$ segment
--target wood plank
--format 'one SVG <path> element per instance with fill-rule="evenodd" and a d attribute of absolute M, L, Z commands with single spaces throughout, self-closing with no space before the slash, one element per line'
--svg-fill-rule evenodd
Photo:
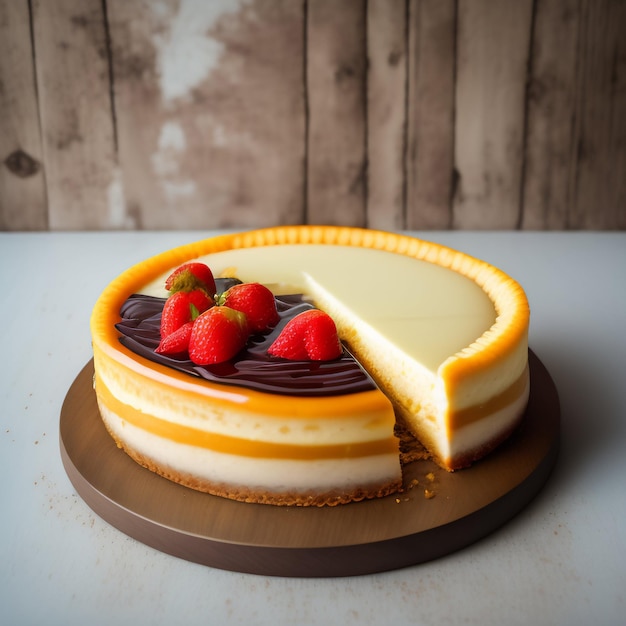
<path fill-rule="evenodd" d="M 366 113 L 365 109 L 366 61 L 366 8 L 364 0 L 344 0 L 339 3 L 328 0 L 317 0 L 308 3 L 306 64 L 308 104 L 307 185 L 307 222 L 313 223 L 338 224 L 363 227 L 366 223 L 365 207 L 366 151 Z"/>
<path fill-rule="evenodd" d="M 30 31 L 30 15 L 28 1 L 0 0 L 0 41 L 2 45 L 0 62 L 0 230 L 42 230 L 47 228 L 47 206 L 37 98 Z"/>
<path fill-rule="evenodd" d="M 453 221 L 451 207 L 454 179 L 454 126 L 456 46 L 456 0 L 410 0 L 409 38 L 410 46 L 409 69 L 407 181 L 407 227 L 411 229 L 448 229 Z"/>
<path fill-rule="evenodd" d="M 191 228 L 254 227 L 303 221 L 305 121 L 303 87 L 303 4 L 281 0 L 252 4 L 231 0 L 208 3 L 169 0 L 159 3 L 109 0 L 108 7 L 113 54 L 119 147 L 128 210 L 141 228 Z"/>
<path fill-rule="evenodd" d="M 579 11 L 580 4 L 579 0 L 537 0 L 529 79 L 526 149 L 523 189 L 523 205 L 522 228 L 538 230 L 549 229 L 553 230 L 566 228 L 573 198 L 571 193 L 576 175 L 575 135 L 577 66 L 576 60 L 581 15 Z"/>
<path fill-rule="evenodd" d="M 406 0 L 369 0 L 367 7 L 367 53 L 368 59 L 367 90 L 367 225 L 372 228 L 387 230 L 403 229 L 405 225 L 404 207 L 405 201 L 405 163 L 406 83 L 407 60 L 406 47 Z"/>
<path fill-rule="evenodd" d="M 95 229 L 125 226 L 124 222 L 118 219 L 116 199 L 119 184 L 116 163 L 114 129 L 112 115 L 106 33 L 102 2 L 98 0 L 40 0 L 32 3 L 38 89 L 40 100 L 41 119 L 49 208 L 50 229 Z"/>
<path fill-rule="evenodd" d="M 587 0 L 583 5 L 583 16 L 581 34 L 579 42 L 579 75 L 577 105 L 578 113 L 576 154 L 577 158 L 577 178 L 568 227 L 580 229 L 626 229 L 626 2 L 613 0 Z"/>
<path fill-rule="evenodd" d="M 624 83 L 626 72 L 626 5 L 618 0 L 525 0 L 508 5 L 490 0 L 368 0 L 244 3 L 240 0 L 137 2 L 89 0 L 32 0 L 34 49 L 30 40 L 29 2 L 0 0 L 0 76 L 0 229 L 165 228 L 251 227 L 304 221 L 363 225 L 386 229 L 472 228 L 583 229 L 626 228 L 626 108 Z M 525 82 L 531 70 L 525 113 Z"/>
<path fill-rule="evenodd" d="M 458 180 L 453 206 L 453 227 L 463 229 L 501 229 L 518 228 L 520 221 L 520 208 L 525 110 L 525 88 L 528 62 L 533 0 L 520 0 L 516 2 L 500 2 L 493 0 L 473 0 L 459 3 L 458 12 L 458 26 L 455 160 L 458 173 Z"/>

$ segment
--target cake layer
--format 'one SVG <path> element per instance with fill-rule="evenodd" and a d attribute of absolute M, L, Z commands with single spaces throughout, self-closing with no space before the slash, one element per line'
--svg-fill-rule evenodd
<path fill-rule="evenodd" d="M 199 394 L 173 387 L 165 390 L 152 382 L 127 370 L 112 371 L 111 366 L 98 367 L 95 384 L 99 399 L 127 421 L 149 432 L 153 432 L 181 442 L 195 442 L 198 446 L 229 452 L 236 450 L 240 456 L 305 458 L 339 456 L 354 456 L 397 451 L 398 445 L 393 434 L 394 416 L 389 407 L 382 406 L 375 391 L 363 394 L 363 412 L 342 415 L 326 402 L 309 399 L 307 413 L 299 412 L 292 402 L 291 412 L 281 415 L 277 412 L 261 413 L 248 410 L 245 405 L 228 411 Z"/>
<path fill-rule="evenodd" d="M 246 502 L 260 502 L 281 505 L 333 505 L 382 496 L 395 492 L 400 486 L 397 445 L 387 452 L 357 456 L 336 456 L 306 459 L 302 458 L 262 457 L 223 452 L 188 443 L 182 443 L 175 438 L 163 437 L 136 426 L 117 414 L 103 401 L 99 399 L 99 407 L 105 425 L 119 446 L 135 460 L 149 469 L 171 480 L 192 488 Z"/>

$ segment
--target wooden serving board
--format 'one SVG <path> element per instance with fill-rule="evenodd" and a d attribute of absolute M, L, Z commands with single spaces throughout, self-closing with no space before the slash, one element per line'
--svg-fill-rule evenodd
<path fill-rule="evenodd" d="M 558 395 L 551 377 L 539 359 L 530 352 L 531 396 L 524 421 L 512 437 L 494 452 L 471 468 L 450 474 L 429 461 L 415 461 L 405 467 L 405 492 L 379 499 L 326 508 L 290 507 L 241 503 L 198 492 L 169 481 L 139 466 L 115 445 L 101 421 L 92 385 L 93 361 L 85 366 L 70 388 L 60 413 L 60 447 L 64 467 L 77 492 L 98 515 L 126 534 L 161 551 L 191 561 L 222 569 L 264 575 L 310 577 L 346 576 L 380 572 L 422 563 L 454 552 L 488 535 L 523 509 L 540 490 L 550 474 L 558 454 L 560 415 Z"/>

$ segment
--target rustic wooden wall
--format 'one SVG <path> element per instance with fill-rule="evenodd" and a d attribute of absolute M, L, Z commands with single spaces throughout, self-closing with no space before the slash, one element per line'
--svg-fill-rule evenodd
<path fill-rule="evenodd" d="M 137 229 L 247 227 L 293 223 L 335 223 L 389 229 L 626 229 L 626 0 L 0 0 L 0 230 Z"/>

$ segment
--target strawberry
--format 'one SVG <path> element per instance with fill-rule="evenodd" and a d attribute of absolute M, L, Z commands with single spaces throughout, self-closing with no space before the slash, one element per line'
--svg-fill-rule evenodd
<path fill-rule="evenodd" d="M 189 357 L 196 365 L 207 365 L 220 363 L 228 360 L 235 356 L 246 344 L 249 334 L 248 324 L 245 314 L 225 306 L 218 306 L 210 309 L 199 316 L 194 323 L 189 344 Z"/>
<path fill-rule="evenodd" d="M 162 314 L 160 328 L 162 340 L 188 322 L 192 321 L 201 313 L 209 308 L 213 305 L 213 300 L 203 291 L 198 289 L 193 291 L 178 291 L 172 294 L 165 302 Z"/>
<path fill-rule="evenodd" d="M 339 340 L 335 323 L 329 315 L 317 309 L 312 309 L 299 314 L 287 323 L 277 338 L 268 349 L 268 353 L 273 356 L 280 357 L 290 360 L 306 360 L 323 361 L 335 359 L 341 356 L 343 350 Z"/>
<path fill-rule="evenodd" d="M 160 354 L 173 355 L 183 354 L 187 352 L 191 335 L 194 322 L 193 321 L 189 321 L 173 332 L 160 340 L 159 346 L 154 351 Z"/>
<path fill-rule="evenodd" d="M 216 303 L 220 305 L 224 305 L 246 314 L 250 328 L 250 332 L 255 333 L 266 331 L 278 324 L 279 318 L 273 293 L 266 287 L 258 283 L 242 283 L 231 287 L 217 298 Z"/>
<path fill-rule="evenodd" d="M 196 289 L 203 289 L 211 298 L 216 292 L 216 284 L 212 273 L 209 267 L 205 264 L 198 262 L 190 262 L 180 266 L 170 274 L 165 283 L 165 288 L 172 293 L 179 291 L 192 291 Z"/>

